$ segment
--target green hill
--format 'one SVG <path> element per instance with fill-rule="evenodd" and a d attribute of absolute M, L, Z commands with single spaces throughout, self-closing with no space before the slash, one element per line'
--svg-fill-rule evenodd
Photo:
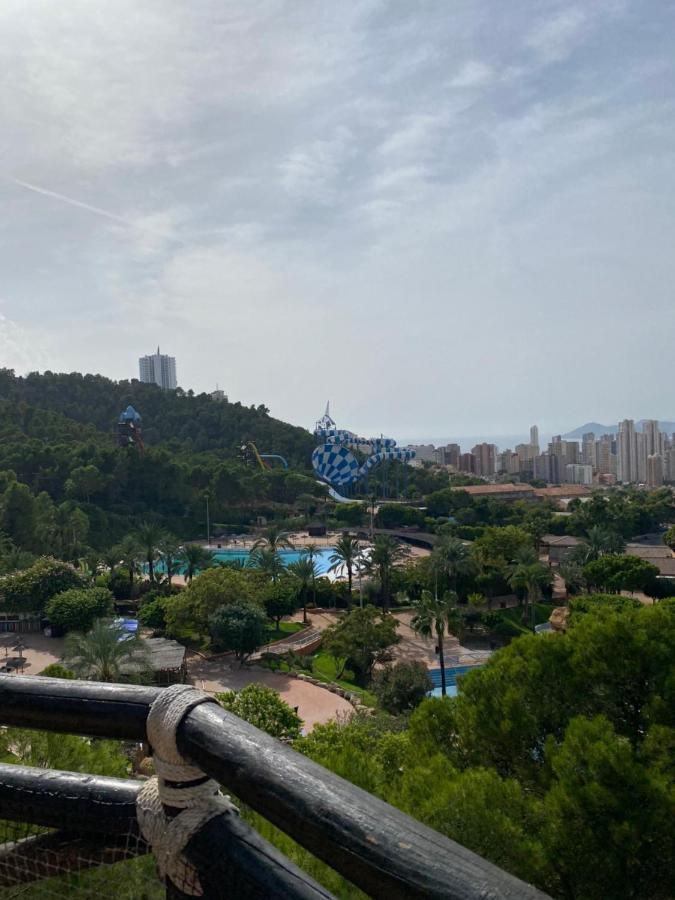
<path fill-rule="evenodd" d="M 209 395 L 162 391 L 158 387 L 137 382 L 114 382 L 101 376 L 45 373 L 19 377 L 9 370 L 0 370 L 0 528 L 22 549 L 34 552 L 56 552 L 67 558 L 89 546 L 105 548 L 144 519 L 156 519 L 183 539 L 203 535 L 205 498 L 209 494 L 213 522 L 239 529 L 260 515 L 285 515 L 293 513 L 298 496 L 323 492 L 308 468 L 313 442 L 310 432 L 272 418 L 264 407 L 248 408 L 236 403 L 214 401 Z M 142 415 L 145 452 L 116 445 L 116 425 L 120 412 L 131 403 Z M 279 453 L 289 461 L 290 469 L 264 471 L 240 458 L 241 443 L 254 440 L 261 452 Z"/>

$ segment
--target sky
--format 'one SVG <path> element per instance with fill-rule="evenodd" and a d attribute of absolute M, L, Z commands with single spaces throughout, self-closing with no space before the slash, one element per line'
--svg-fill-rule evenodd
<path fill-rule="evenodd" d="M 337 424 L 361 433 L 421 438 L 523 433 L 535 421 L 543 432 L 565 431 L 589 420 L 611 422 L 626 417 L 675 418 L 672 369 L 675 328 L 675 5 L 669 0 L 508 0 L 310 0 L 67 0 L 4 0 L 0 7 L 0 161 L 0 364 L 22 373 L 34 370 L 97 372 L 116 379 L 138 377 L 138 358 L 158 347 L 176 358 L 180 386 L 204 392 L 220 386 L 233 401 L 266 405 L 276 417 L 311 427 L 329 400 Z"/>

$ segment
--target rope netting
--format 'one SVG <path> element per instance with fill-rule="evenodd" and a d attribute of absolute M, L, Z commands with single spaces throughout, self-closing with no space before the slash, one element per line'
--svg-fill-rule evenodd
<path fill-rule="evenodd" d="M 116 898 L 120 900 L 154 900 L 166 897 L 164 885 L 157 872 L 156 864 L 145 843 L 132 829 L 125 835 L 84 837 L 70 832 L 50 830 L 25 823 L 0 821 L 0 898 L 6 900 L 55 900 L 59 898 Z"/>

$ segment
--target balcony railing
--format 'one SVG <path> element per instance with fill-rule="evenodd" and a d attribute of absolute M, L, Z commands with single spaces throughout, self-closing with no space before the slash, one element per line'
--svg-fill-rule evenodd
<path fill-rule="evenodd" d="M 211 702 L 191 709 L 178 725 L 176 741 L 181 754 L 262 816 L 370 896 L 389 898 L 447 898 L 451 900 L 542 900 L 547 896 L 473 853 L 334 774 Z M 22 860 L 28 854 L 34 865 L 22 868 L 27 881 L 55 874 L 44 860 L 57 858 L 64 873 L 85 857 L 91 866 L 127 859 L 130 853 L 149 852 L 138 832 L 135 800 L 143 782 L 99 777 L 4 764 L 0 768 L 0 819 L 54 829 L 21 844 Z M 146 723 L 149 710 L 161 688 L 0 675 L 0 725 L 141 742 L 147 742 Z M 290 898 L 326 898 L 332 896 L 237 816 L 218 815 L 192 836 L 183 853 L 199 874 L 205 897 Z M 17 874 L 12 862 L 16 847 L 0 846 L 0 887 Z M 168 881 L 165 888 L 169 898 L 186 896 Z"/>

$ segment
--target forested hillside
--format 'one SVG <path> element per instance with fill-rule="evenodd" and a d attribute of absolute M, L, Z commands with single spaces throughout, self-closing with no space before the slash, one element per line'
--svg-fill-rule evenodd
<path fill-rule="evenodd" d="M 10 370 L 0 370 L 0 528 L 20 550 L 36 553 L 50 552 L 71 559 L 88 547 L 105 548 L 141 521 L 152 517 L 184 538 L 203 535 L 205 498 L 210 495 L 212 522 L 239 527 L 258 515 L 289 508 L 300 495 L 323 493 L 308 469 L 313 440 L 309 432 L 271 418 L 264 408 L 247 408 L 238 403 L 217 402 L 207 395 L 161 391 L 158 387 L 137 382 L 114 382 L 100 376 L 44 373 L 18 377 Z M 143 415 L 144 454 L 133 447 L 118 448 L 115 433 L 119 413 L 130 403 Z M 252 440 L 264 451 L 280 453 L 287 458 L 292 469 L 262 472 L 254 465 L 245 465 L 238 455 L 241 443 Z"/>
<path fill-rule="evenodd" d="M 141 383 L 135 380 L 116 382 L 99 375 L 32 373 L 25 377 L 18 377 L 10 370 L 0 370 L 0 399 L 10 401 L 14 407 L 24 403 L 36 409 L 57 413 L 76 423 L 91 426 L 108 436 L 112 436 L 119 413 L 131 403 L 143 416 L 144 440 L 147 447 L 167 443 L 171 448 L 192 451 L 218 451 L 229 457 L 236 456 L 242 441 L 254 441 L 262 451 L 279 453 L 286 457 L 291 465 L 306 468 L 314 441 L 308 431 L 271 418 L 266 407 L 245 407 L 238 403 L 213 401 L 209 394 L 194 395 L 191 391 L 163 391 L 154 385 Z"/>

